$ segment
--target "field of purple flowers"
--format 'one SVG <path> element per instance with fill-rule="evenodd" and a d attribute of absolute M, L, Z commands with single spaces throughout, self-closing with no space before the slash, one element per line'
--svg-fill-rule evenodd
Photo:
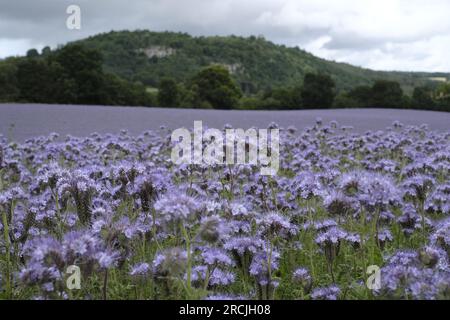
<path fill-rule="evenodd" d="M 428 299 L 450 299 L 450 131 L 437 133 L 422 127 L 405 126 L 397 122 L 384 131 L 356 134 L 334 122 L 327 125 L 319 122 L 301 132 L 290 128 L 280 130 L 280 170 L 277 176 L 260 176 L 258 167 L 249 165 L 229 166 L 174 165 L 170 160 L 171 144 L 169 130 L 164 128 L 133 137 L 124 131 L 117 135 L 93 135 L 83 138 L 36 137 L 18 145 L 0 137 L 0 298 L 7 299 Z M 81 271 L 80 289 L 68 290 L 69 266 L 78 266 Z M 380 266 L 380 286 L 367 288 L 368 266 Z"/>

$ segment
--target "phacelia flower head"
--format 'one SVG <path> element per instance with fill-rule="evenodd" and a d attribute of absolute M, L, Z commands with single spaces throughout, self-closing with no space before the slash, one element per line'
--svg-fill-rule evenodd
<path fill-rule="evenodd" d="M 338 299 L 341 292 L 340 288 L 336 285 L 332 285 L 328 287 L 323 287 L 314 289 L 310 297 L 314 300 L 336 300 Z"/>

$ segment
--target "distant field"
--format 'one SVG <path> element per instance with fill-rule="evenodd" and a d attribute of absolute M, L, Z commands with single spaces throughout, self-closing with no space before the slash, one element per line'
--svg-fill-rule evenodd
<path fill-rule="evenodd" d="M 132 134 L 139 134 L 150 129 L 156 129 L 163 125 L 173 128 L 184 127 L 193 127 L 193 120 L 201 120 L 210 127 L 222 128 L 223 124 L 230 124 L 237 128 L 264 127 L 273 122 L 285 127 L 292 126 L 302 129 L 313 124 L 318 116 L 326 123 L 335 119 L 340 125 L 353 126 L 355 131 L 362 132 L 369 130 L 381 130 L 391 125 L 396 119 L 406 125 L 415 125 L 428 124 L 431 130 L 443 131 L 450 128 L 450 113 L 426 111 L 387 109 L 354 109 L 320 110 L 276 111 L 229 111 L 207 110 L 117 107 L 57 105 L 9 104 L 0 104 L 0 133 L 19 141 L 39 135 L 46 135 L 52 132 L 56 132 L 62 135 L 70 134 L 77 136 L 85 136 L 94 132 L 105 133 L 115 133 L 125 128 Z"/>

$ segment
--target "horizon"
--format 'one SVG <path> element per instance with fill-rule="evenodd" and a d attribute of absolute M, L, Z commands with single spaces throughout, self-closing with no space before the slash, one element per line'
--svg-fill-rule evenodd
<path fill-rule="evenodd" d="M 23 55 L 31 48 L 41 49 L 46 46 L 54 47 L 109 31 L 136 30 L 165 31 L 187 33 L 193 36 L 227 36 L 232 35 L 245 37 L 262 35 L 268 41 L 288 47 L 297 47 L 320 58 L 378 71 L 450 73 L 450 63 L 445 55 L 450 45 L 450 24 L 444 16 L 450 9 L 450 3 L 442 0 L 429 5 L 424 1 L 366 1 L 356 4 L 346 0 L 331 4 L 326 1 L 280 1 L 276 0 L 254 1 L 211 1 L 207 3 L 197 0 L 187 2 L 154 0 L 149 2 L 138 1 L 125 5 L 115 1 L 98 1 L 91 3 L 84 0 L 75 2 L 81 8 L 81 29 L 69 30 L 65 25 L 68 15 L 66 10 L 71 1 L 58 1 L 46 0 L 31 4 L 21 0 L 12 4 L 1 0 L 0 47 L 0 58 Z"/>

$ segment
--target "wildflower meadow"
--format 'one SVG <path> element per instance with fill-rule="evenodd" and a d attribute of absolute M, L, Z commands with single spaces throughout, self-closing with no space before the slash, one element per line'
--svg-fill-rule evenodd
<path fill-rule="evenodd" d="M 276 175 L 262 175 L 257 164 L 175 164 L 170 159 L 173 143 L 170 129 L 163 127 L 134 136 L 125 131 L 115 134 L 93 134 L 87 137 L 60 137 L 56 134 L 33 138 L 21 143 L 0 136 L 0 299 L 242 299 L 248 300 L 299 299 L 450 299 L 450 131 L 431 131 L 425 126 L 409 126 L 396 122 L 384 130 L 358 133 L 336 122 L 324 123 L 319 120 L 306 129 L 268 127 L 279 129 L 279 169 Z"/>

